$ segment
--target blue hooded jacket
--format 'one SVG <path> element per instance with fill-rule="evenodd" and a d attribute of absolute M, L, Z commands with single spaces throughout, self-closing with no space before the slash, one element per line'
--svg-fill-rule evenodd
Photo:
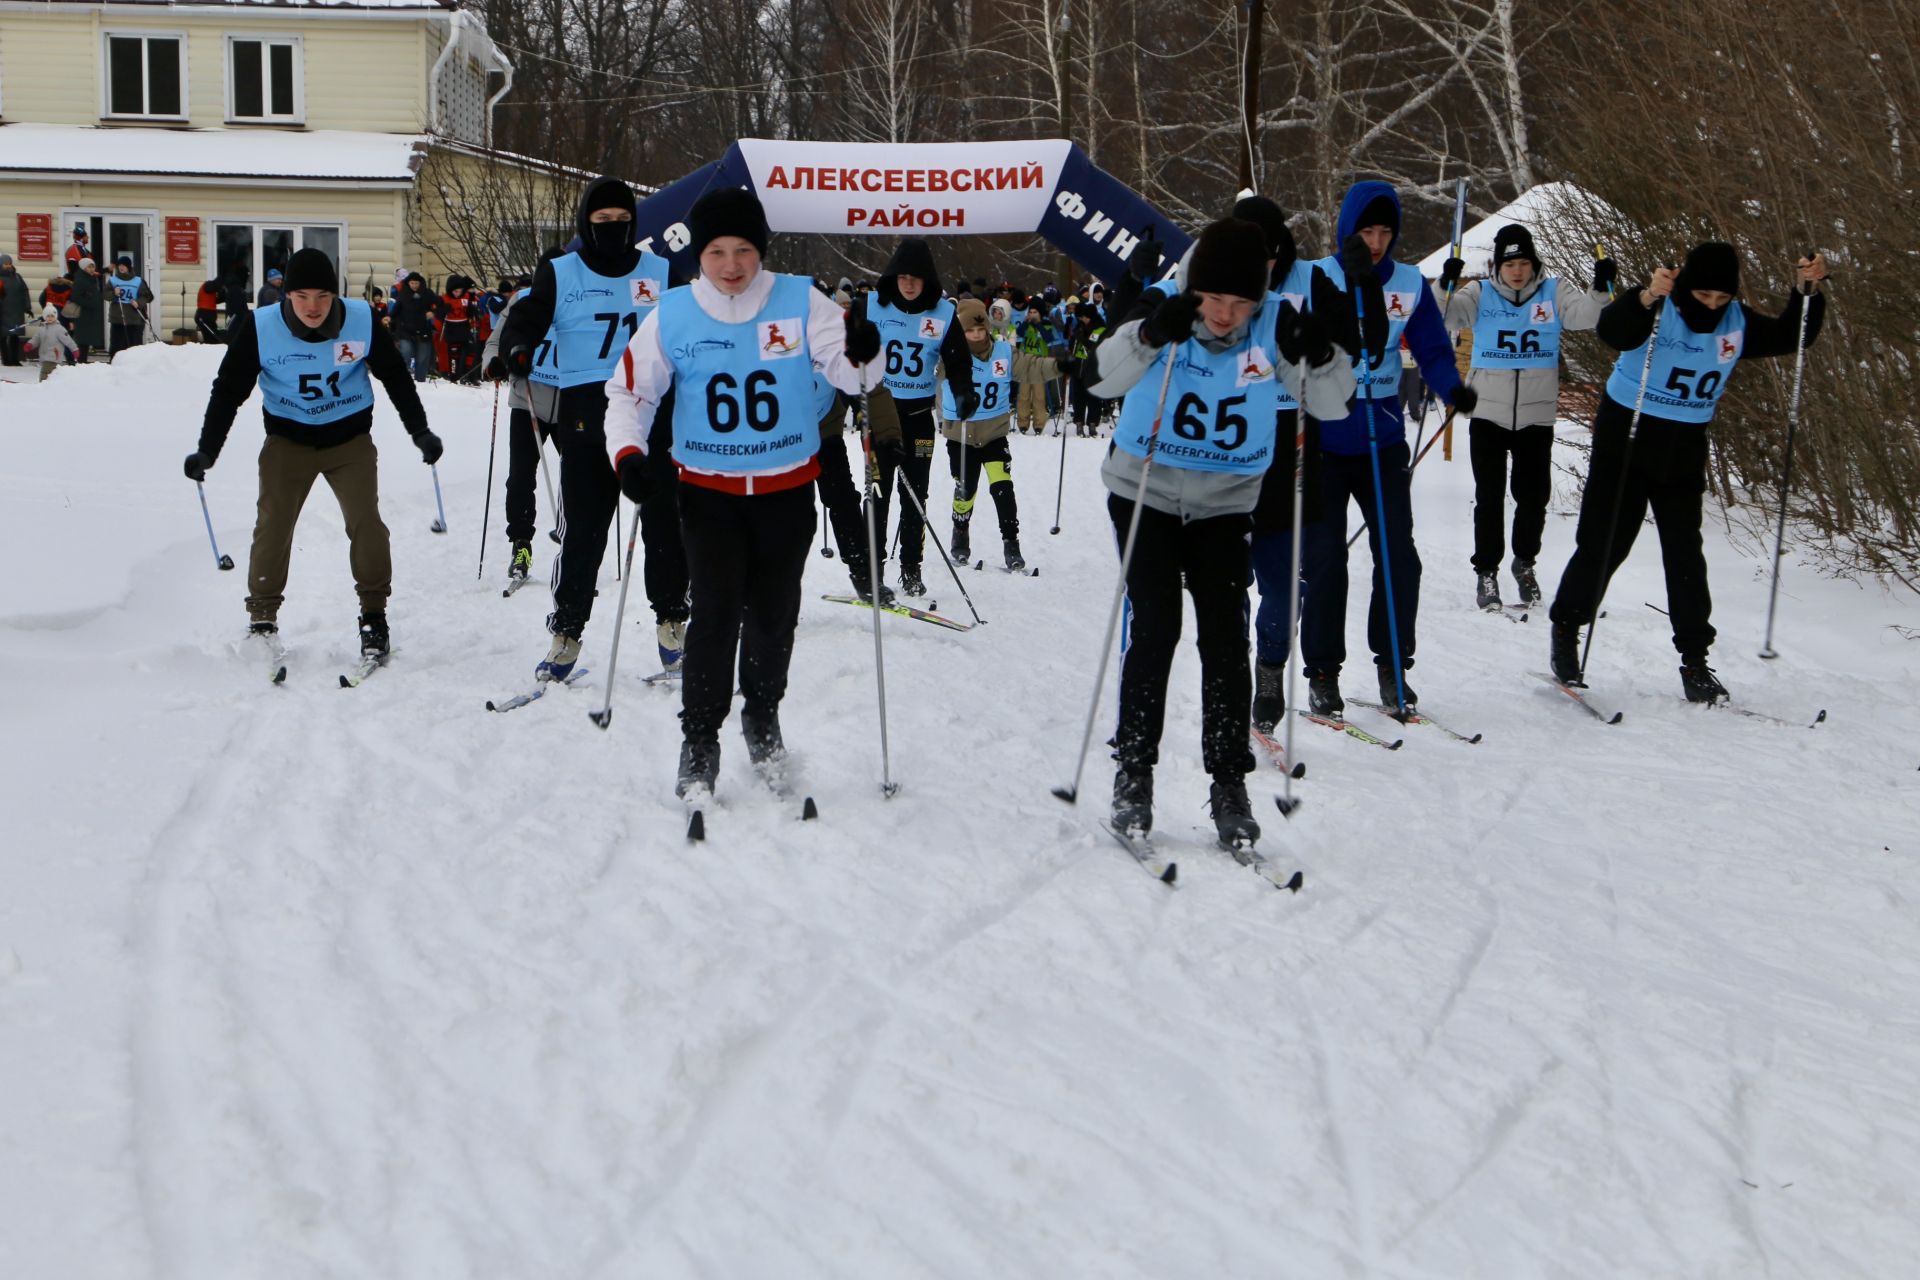
<path fill-rule="evenodd" d="M 1455 389 L 1461 385 L 1443 315 L 1430 290 L 1422 280 L 1414 313 L 1406 324 L 1403 336 L 1427 384 L 1443 400 L 1450 401 Z M 1397 216 L 1401 211 L 1400 199 L 1391 184 L 1376 180 L 1355 182 L 1344 196 L 1336 225 L 1336 253 L 1315 263 L 1337 281 L 1345 278 L 1338 265 L 1337 247 L 1357 232 L 1360 215 L 1373 200 L 1384 197 L 1391 201 Z M 1367 454 L 1367 408 L 1363 390 L 1354 397 L 1352 412 L 1345 419 L 1321 423 L 1321 445 L 1325 452 L 1347 456 Z M 1381 396 L 1376 389 L 1372 402 L 1375 431 L 1381 449 L 1405 442 L 1405 425 L 1398 395 Z M 1375 270 L 1384 284 L 1394 271 L 1399 234 L 1397 227 L 1394 238 Z M 1376 362 L 1382 359 L 1398 362 L 1397 350 L 1370 354 Z"/>

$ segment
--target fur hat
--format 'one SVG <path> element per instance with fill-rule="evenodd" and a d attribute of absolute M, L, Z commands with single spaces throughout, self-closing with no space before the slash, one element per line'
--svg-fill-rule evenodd
<path fill-rule="evenodd" d="M 1263 299 L 1268 291 L 1268 244 L 1264 233 L 1258 225 L 1242 219 L 1228 217 L 1212 223 L 1202 231 L 1194 246 L 1187 264 L 1186 286 L 1190 291 L 1218 293 L 1253 300 Z"/>
<path fill-rule="evenodd" d="M 770 234 L 763 207 L 757 195 L 743 188 L 721 187 L 707 192 L 694 204 L 687 217 L 691 249 L 697 257 L 711 241 L 723 236 L 734 236 L 749 241 L 763 257 L 766 252 Z"/>

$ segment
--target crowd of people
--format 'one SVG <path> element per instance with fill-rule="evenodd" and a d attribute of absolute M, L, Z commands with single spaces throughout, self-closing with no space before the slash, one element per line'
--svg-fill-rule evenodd
<path fill-rule="evenodd" d="M 127 348 L 141 343 L 151 331 L 150 309 L 154 296 L 130 254 L 120 254 L 104 273 L 86 245 L 88 233 L 84 226 L 76 226 L 62 263 L 63 270 L 35 291 L 9 254 L 0 253 L 0 362 L 10 367 L 36 363 L 41 379 L 61 364 L 87 363 L 98 353 L 110 358 Z"/>

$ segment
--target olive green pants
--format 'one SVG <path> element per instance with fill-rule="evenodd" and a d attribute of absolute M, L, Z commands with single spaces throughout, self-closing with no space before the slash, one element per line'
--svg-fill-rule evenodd
<path fill-rule="evenodd" d="M 362 613 L 384 612 L 391 590 L 392 569 L 389 532 L 378 511 L 377 451 L 370 434 L 362 434 L 330 448 L 313 448 L 273 434 L 267 436 L 259 457 L 259 500 L 248 568 L 247 609 L 251 622 L 275 622 L 284 597 L 296 523 L 315 480 L 324 476 L 341 508 L 349 541 L 349 560 Z"/>

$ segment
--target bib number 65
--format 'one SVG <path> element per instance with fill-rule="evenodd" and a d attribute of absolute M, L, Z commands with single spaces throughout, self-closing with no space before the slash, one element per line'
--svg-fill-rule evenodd
<path fill-rule="evenodd" d="M 1214 434 L 1212 445 L 1224 452 L 1231 452 L 1246 442 L 1249 424 L 1247 418 L 1234 410 L 1246 403 L 1247 396 L 1243 394 L 1222 399 L 1215 404 L 1211 429 Z M 1203 416 L 1207 403 L 1197 394 L 1188 391 L 1178 402 L 1173 422 L 1174 433 L 1182 439 L 1197 441 L 1207 438 L 1209 427 Z"/>

